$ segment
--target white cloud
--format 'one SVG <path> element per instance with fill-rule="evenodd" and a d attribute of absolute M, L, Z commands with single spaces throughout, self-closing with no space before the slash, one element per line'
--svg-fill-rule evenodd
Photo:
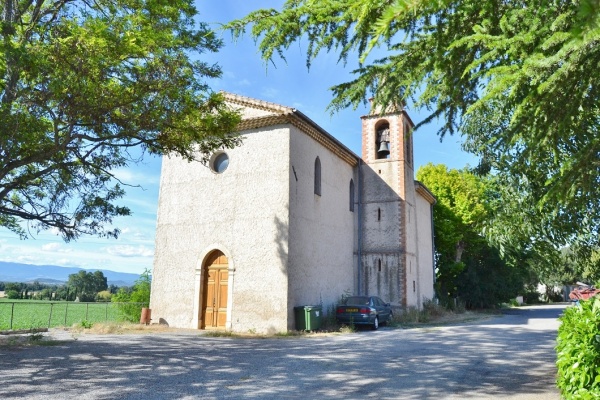
<path fill-rule="evenodd" d="M 138 231 L 134 233 L 134 238 L 138 240 L 149 240 L 153 241 L 153 239 L 151 237 L 150 240 L 148 234 L 144 233 L 140 231 Z"/>
<path fill-rule="evenodd" d="M 153 249 L 146 246 L 116 245 L 118 246 L 111 246 L 106 248 L 106 251 L 110 254 L 114 256 L 123 257 L 153 257 L 154 253 Z"/>
<path fill-rule="evenodd" d="M 69 247 L 65 247 L 64 243 L 62 242 L 53 242 L 42 245 L 41 250 L 56 253 L 71 253 L 73 252 L 73 248 Z"/>
<path fill-rule="evenodd" d="M 66 258 L 62 258 L 60 259 L 56 259 L 56 264 L 62 266 L 79 266 L 74 264 L 71 259 Z"/>
<path fill-rule="evenodd" d="M 40 260 L 40 258 L 34 256 L 26 255 L 21 255 L 16 258 L 18 263 L 33 264 L 39 264 Z"/>
<path fill-rule="evenodd" d="M 41 247 L 43 251 L 60 251 L 61 246 L 62 247 L 60 243 L 49 243 L 42 245 L 42 247 Z"/>
<path fill-rule="evenodd" d="M 243 79 L 237 82 L 238 87 L 239 86 L 250 86 L 253 84 L 247 79 Z"/>

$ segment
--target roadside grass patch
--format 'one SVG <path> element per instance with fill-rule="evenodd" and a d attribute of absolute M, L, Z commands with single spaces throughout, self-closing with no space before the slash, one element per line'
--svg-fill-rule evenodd
<path fill-rule="evenodd" d="M 0 335 L 0 348 L 10 348 L 34 346 L 58 346 L 67 342 L 63 340 L 57 340 L 49 338 L 41 332 L 32 332 L 30 333 L 24 333 L 6 334 Z"/>
<path fill-rule="evenodd" d="M 75 333 L 96 334 L 116 334 L 139 333 L 158 333 L 171 331 L 174 330 L 166 325 L 158 324 L 147 325 L 134 323 L 125 321 L 110 321 L 108 322 L 100 322 L 91 324 L 88 328 L 81 323 L 74 323 L 68 330 Z"/>
<path fill-rule="evenodd" d="M 243 337 L 239 334 L 237 334 L 233 332 L 224 330 L 208 330 L 204 331 L 203 336 L 212 337 Z M 254 334 L 249 334 L 252 335 L 256 335 Z"/>
<path fill-rule="evenodd" d="M 339 328 L 339 332 L 342 334 L 346 334 L 355 333 L 356 331 L 356 327 L 353 325 L 343 325 Z"/>
<path fill-rule="evenodd" d="M 306 336 L 307 333 L 302 331 L 292 330 L 288 331 L 279 332 L 275 333 L 274 336 L 279 337 L 293 337 Z"/>
<path fill-rule="evenodd" d="M 396 327 L 404 329 L 418 327 L 435 326 L 439 326 L 457 323 L 465 323 L 488 318 L 499 313 L 497 310 L 471 311 L 467 311 L 460 307 L 455 310 L 450 310 L 432 301 L 424 302 L 422 309 L 412 307 L 403 312 L 399 315 L 395 315 L 389 325 L 391 327 Z"/>

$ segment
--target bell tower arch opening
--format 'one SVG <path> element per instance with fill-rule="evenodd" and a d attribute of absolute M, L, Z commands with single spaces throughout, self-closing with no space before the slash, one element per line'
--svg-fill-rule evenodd
<path fill-rule="evenodd" d="M 390 134 L 390 123 L 386 120 L 382 120 L 377 122 L 375 126 L 375 148 L 376 150 L 375 159 L 385 159 L 390 158 L 390 150 L 391 148 L 390 143 L 391 139 Z"/>

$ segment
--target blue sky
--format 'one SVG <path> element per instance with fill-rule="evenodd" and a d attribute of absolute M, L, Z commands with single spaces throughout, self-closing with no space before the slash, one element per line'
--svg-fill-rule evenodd
<path fill-rule="evenodd" d="M 361 151 L 361 125 L 360 116 L 367 114 L 367 109 L 348 110 L 332 115 L 325 109 L 331 99 L 330 86 L 351 79 L 350 71 L 358 65 L 350 59 L 347 66 L 339 65 L 335 54 L 323 54 L 314 61 L 309 72 L 305 65 L 305 47 L 302 43 L 292 46 L 286 54 L 287 62 L 276 61 L 275 66 L 263 63 L 252 38 L 244 38 L 233 43 L 229 33 L 224 32 L 225 47 L 218 53 L 197 55 L 200 59 L 220 64 L 224 73 L 221 79 L 209 82 L 214 90 L 223 90 L 296 108 L 306 115 L 359 155 Z M 117 171 L 118 177 L 123 181 L 143 188 L 130 188 L 122 203 L 132 208 L 133 216 L 117 219 L 114 224 L 123 230 L 119 239 L 101 239 L 94 237 L 81 238 L 77 242 L 65 243 L 53 232 L 32 233 L 32 237 L 26 240 L 20 240 L 9 231 L 0 229 L 0 261 L 18 262 L 42 265 L 74 266 L 89 269 L 106 269 L 123 272 L 140 273 L 146 268 L 152 268 L 154 248 L 154 235 L 160 174 L 160 158 L 146 158 L 142 164 Z M 435 164 L 442 163 L 452 168 L 461 168 L 468 164 L 473 165 L 477 162 L 474 157 L 460 150 L 460 136 L 446 137 L 441 144 L 436 134 L 437 126 L 433 123 L 416 131 L 414 138 L 415 168 L 430 162 Z M 259 2 L 244 0 L 198 1 L 199 20 L 209 23 L 217 30 L 220 24 L 245 15 L 256 8 L 277 8 L 285 2 L 281 0 L 263 0 Z M 408 112 L 415 123 L 421 121 L 426 115 L 408 107 Z"/>

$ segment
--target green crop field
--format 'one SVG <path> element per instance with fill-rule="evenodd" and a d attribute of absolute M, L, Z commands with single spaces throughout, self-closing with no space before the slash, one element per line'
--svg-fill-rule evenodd
<path fill-rule="evenodd" d="M 89 323 L 102 322 L 112 322 L 123 321 L 124 317 L 118 303 L 93 303 L 36 301 L 28 300 L 4 300 L 0 301 L 0 330 L 15 330 L 48 327 L 71 326 L 85 321 Z M 121 307 L 132 307 L 141 309 L 142 304 L 121 304 Z"/>

